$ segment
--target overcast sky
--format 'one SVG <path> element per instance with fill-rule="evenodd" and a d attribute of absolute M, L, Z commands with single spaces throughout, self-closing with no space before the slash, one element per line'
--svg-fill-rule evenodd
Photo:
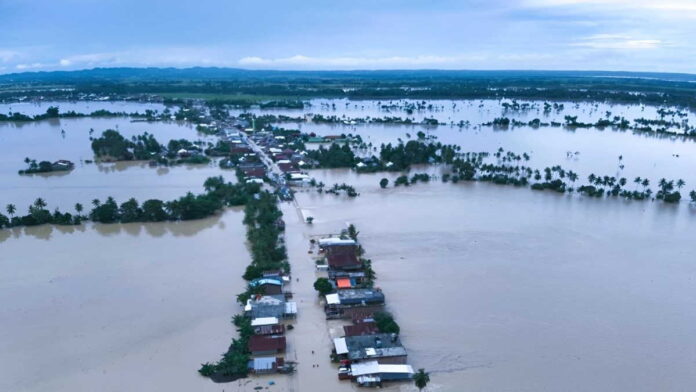
<path fill-rule="evenodd" d="M 174 0 L 0 0 L 0 73 L 42 70 L 66 70 L 118 66 L 218 66 L 267 69 L 535 69 L 658 71 L 696 73 L 696 0 L 463 0 L 457 1 L 365 0 L 334 1 L 324 0 L 217 0 L 178 1 Z"/>

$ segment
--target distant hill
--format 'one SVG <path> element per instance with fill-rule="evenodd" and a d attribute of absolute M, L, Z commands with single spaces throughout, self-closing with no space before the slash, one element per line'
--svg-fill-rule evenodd
<path fill-rule="evenodd" d="M 0 83 L 67 83 L 122 82 L 147 82 L 184 80 L 189 81 L 292 80 L 301 80 L 305 81 L 326 79 L 337 80 L 385 80 L 389 81 L 400 80 L 408 81 L 429 79 L 441 81 L 446 80 L 505 80 L 607 78 L 646 79 L 676 82 L 696 82 L 696 75 L 691 74 L 633 72 L 595 71 L 527 71 L 519 70 L 497 71 L 449 70 L 390 70 L 368 71 L 282 71 L 208 67 L 195 67 L 191 68 L 98 68 L 74 71 L 26 72 L 0 75 Z"/>

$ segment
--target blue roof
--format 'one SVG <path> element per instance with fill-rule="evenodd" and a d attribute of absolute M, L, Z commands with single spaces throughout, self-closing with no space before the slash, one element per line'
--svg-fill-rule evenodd
<path fill-rule="evenodd" d="M 273 278 L 260 278 L 252 280 L 249 284 L 250 286 L 255 287 L 261 285 L 269 284 L 274 285 L 282 286 L 282 280 Z"/>

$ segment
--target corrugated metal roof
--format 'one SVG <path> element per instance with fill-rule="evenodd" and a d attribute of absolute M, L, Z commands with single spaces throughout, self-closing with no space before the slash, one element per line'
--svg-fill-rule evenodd
<path fill-rule="evenodd" d="M 335 338 L 334 340 L 334 344 L 336 351 L 337 354 L 339 355 L 348 353 L 348 350 L 345 338 Z"/>
<path fill-rule="evenodd" d="M 275 317 L 259 317 L 261 318 L 256 318 L 251 321 L 251 326 L 252 326 L 274 325 L 279 323 L 279 319 Z"/>
<path fill-rule="evenodd" d="M 327 304 L 331 305 L 335 305 L 340 304 L 340 300 L 339 297 L 337 293 L 333 293 L 335 294 L 329 294 L 325 296 L 326 298 Z"/>

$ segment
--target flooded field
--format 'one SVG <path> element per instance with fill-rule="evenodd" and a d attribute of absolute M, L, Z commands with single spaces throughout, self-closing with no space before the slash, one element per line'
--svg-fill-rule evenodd
<path fill-rule="evenodd" d="M 243 290 L 244 283 L 240 276 L 250 260 L 244 243 L 243 211 L 230 210 L 220 217 L 183 223 L 100 225 L 63 229 L 46 226 L 30 228 L 0 243 L 0 264 L 4 271 L 0 278 L 0 341 L 1 391 L 120 391 L 171 390 L 222 391 L 221 387 L 199 376 L 196 370 L 203 361 L 216 360 L 229 343 L 234 331 L 229 318 L 239 310 L 233 295 Z"/>
<path fill-rule="evenodd" d="M 350 222 L 357 226 L 391 310 L 400 325 L 411 365 L 432 371 L 430 391 L 687 391 L 696 383 L 692 365 L 696 359 L 696 341 L 693 337 L 695 295 L 696 209 L 684 200 L 679 205 L 590 198 L 478 183 L 443 184 L 437 180 L 404 188 L 378 188 L 382 176 L 394 180 L 399 173 L 357 174 L 350 170 L 312 170 L 311 175 L 327 184 L 347 182 L 361 194 L 355 199 L 299 191 L 297 203 L 315 218 L 312 226 L 302 222 L 293 204 L 284 203 L 287 248 L 293 270 L 292 290 L 300 312 L 293 331 L 288 334 L 288 357 L 299 361 L 296 375 L 255 378 L 229 384 L 214 384 L 196 373 L 201 362 L 217 360 L 234 334 L 229 318 L 241 310 L 233 298 L 245 288 L 240 276 L 249 262 L 241 210 L 231 209 L 212 219 L 160 224 L 96 225 L 0 230 L 0 264 L 6 272 L 0 277 L 0 364 L 8 376 L 0 377 L 0 390 L 22 391 L 129 390 L 254 390 L 258 385 L 271 391 L 358 390 L 353 384 L 338 381 L 329 359 L 331 339 L 312 284 L 316 276 L 306 248 L 311 235 L 337 232 Z M 190 126 L 174 123 L 143 123 L 120 119 L 82 119 L 0 125 L 0 204 L 15 203 L 21 212 L 37 197 L 71 212 L 75 201 L 89 206 L 93 198 L 172 198 L 201 190 L 206 177 L 223 173 L 216 165 L 153 168 L 141 163 L 85 164 L 92 157 L 88 132 L 114 128 L 128 136 L 148 131 L 164 143 L 173 138 L 202 139 Z M 586 177 L 589 173 L 649 177 L 654 185 L 660 177 L 685 179 L 687 191 L 696 187 L 696 144 L 692 141 L 609 131 L 517 128 L 506 131 L 451 126 L 321 125 L 301 123 L 302 130 L 322 134 L 358 133 L 374 144 L 412 137 L 421 129 L 443 142 L 461 144 L 464 151 L 495 151 L 498 147 L 532 154 L 531 167 L 559 164 Z M 68 159 L 77 163 L 74 171 L 66 175 L 18 176 L 25 156 L 45 160 Z M 473 101 L 456 105 L 459 111 L 432 111 L 444 121 L 489 121 L 502 110 Z M 375 102 L 355 102 L 338 113 L 357 117 L 382 113 Z M 567 104 L 563 112 L 590 121 L 607 109 L 601 103 L 576 110 Z M 652 117 L 656 108 L 614 106 L 612 112 Z M 332 112 L 334 107 L 315 102 L 305 113 Z M 387 390 L 416 391 L 411 384 L 401 384 Z M 413 168 L 438 174 L 442 167 Z M 618 155 L 623 155 L 624 169 L 619 168 Z"/>
<path fill-rule="evenodd" d="M 133 122 L 127 118 L 82 118 L 53 120 L 25 123 L 0 123 L 0 145 L 4 149 L 0 159 L 0 192 L 3 205 L 13 202 L 22 213 L 38 197 L 44 198 L 49 204 L 49 208 L 59 207 L 64 211 L 72 211 L 74 204 L 79 202 L 88 207 L 94 198 L 104 199 L 110 195 L 120 202 L 132 197 L 142 201 L 148 198 L 172 199 L 184 195 L 187 191 L 200 192 L 204 179 L 214 175 L 223 175 L 229 180 L 234 180 L 234 173 L 219 169 L 215 162 L 208 165 L 183 165 L 166 168 L 152 168 L 145 162 L 88 163 L 84 161 L 94 159 L 90 139 L 90 129 L 95 130 L 91 136 L 98 137 L 105 129 L 116 129 L 127 138 L 145 132 L 155 135 L 159 142 L 165 144 L 171 139 L 214 140 L 213 138 L 198 134 L 192 126 L 175 122 Z M 27 156 L 32 159 L 53 161 L 63 159 L 73 161 L 76 167 L 73 171 L 19 176 L 17 171 L 26 167 L 24 160 Z"/>

